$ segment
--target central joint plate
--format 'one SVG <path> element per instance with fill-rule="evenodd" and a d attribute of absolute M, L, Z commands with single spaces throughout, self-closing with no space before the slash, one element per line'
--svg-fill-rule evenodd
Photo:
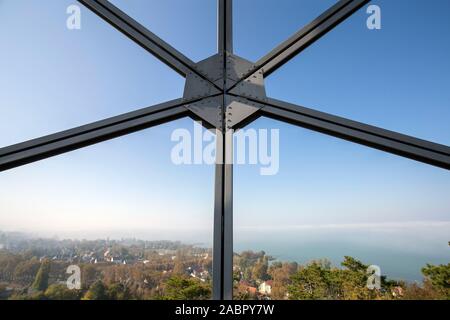
<path fill-rule="evenodd" d="M 255 69 L 254 63 L 232 54 L 226 53 L 225 55 L 217 54 L 210 57 L 197 63 L 195 67 L 198 74 L 192 73 L 187 75 L 183 99 L 190 101 L 195 100 L 187 104 L 186 107 L 202 120 L 206 122 L 205 125 L 210 126 L 222 130 L 227 130 L 236 128 L 242 125 L 260 109 L 264 106 L 250 100 L 253 99 L 266 100 L 266 96 L 263 77 L 262 73 L 257 73 L 246 79 L 242 78 Z"/>

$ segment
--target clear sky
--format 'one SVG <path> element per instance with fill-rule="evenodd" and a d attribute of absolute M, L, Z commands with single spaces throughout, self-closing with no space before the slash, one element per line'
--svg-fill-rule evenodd
<path fill-rule="evenodd" d="M 0 229 L 40 232 L 107 236 L 112 231 L 123 236 L 148 234 L 147 230 L 152 228 L 154 238 L 210 239 L 212 226 L 214 167 L 206 165 L 176 166 L 170 160 L 171 134 L 177 127 L 192 130 L 192 120 L 185 119 L 9 171 L 0 174 Z M 179 97 L 184 89 L 182 78 L 82 6 L 82 30 L 66 30 L 66 7 L 76 1 L 64 0 L 0 0 L 0 147 Z M 450 172 L 268 119 L 259 119 L 248 127 L 280 129 L 280 170 L 276 176 L 259 176 L 259 166 L 244 165 L 235 167 L 235 241 L 249 237 L 255 229 L 265 231 L 304 228 L 351 230 L 377 228 L 398 234 L 407 229 L 409 238 L 418 241 L 440 234 L 439 242 L 450 233 Z M 267 79 L 266 85 L 269 96 L 449 145 L 450 141 L 450 41 L 450 1 L 434 0 L 432 6 L 425 0 L 374 0 L 382 9 L 382 29 L 375 31 L 366 29 L 367 15 L 363 9 Z M 196 62 L 216 52 L 216 2 L 212 0 L 116 0 L 111 1 Z M 243 57 L 255 61 L 335 2 L 331 0 L 235 0 L 235 53 Z"/>

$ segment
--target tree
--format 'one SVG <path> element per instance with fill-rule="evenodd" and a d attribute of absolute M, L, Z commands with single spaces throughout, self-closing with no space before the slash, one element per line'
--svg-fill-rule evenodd
<path fill-rule="evenodd" d="M 20 257 L 11 253 L 4 251 L 0 251 L 0 281 L 12 281 L 14 278 L 14 273 L 17 266 L 24 260 Z"/>
<path fill-rule="evenodd" d="M 186 273 L 186 270 L 185 263 L 178 258 L 176 258 L 175 261 L 173 269 L 173 273 L 177 275 L 182 275 Z"/>
<path fill-rule="evenodd" d="M 44 291 L 47 289 L 48 285 L 49 276 L 50 270 L 50 262 L 49 260 L 45 260 L 42 262 L 34 281 L 32 285 L 32 289 L 38 291 Z"/>
<path fill-rule="evenodd" d="M 416 284 L 404 284 L 405 290 L 403 298 L 413 300 L 430 300 L 445 299 L 450 300 L 450 264 L 444 265 L 435 266 L 435 265 L 427 264 L 422 270 L 422 274 L 426 277 L 423 281 L 422 285 Z"/>
<path fill-rule="evenodd" d="M 273 281 L 271 293 L 271 298 L 279 300 L 286 299 L 286 295 L 288 291 L 287 287 L 291 284 L 291 276 L 296 272 L 298 267 L 297 263 L 282 262 L 274 262 L 270 267 L 268 272 Z"/>
<path fill-rule="evenodd" d="M 82 284 L 82 288 L 84 289 L 88 289 L 99 277 L 99 272 L 97 268 L 94 265 L 90 264 L 85 264 L 81 265 L 81 272 L 82 276 L 81 278 Z"/>
<path fill-rule="evenodd" d="M 383 275 L 381 278 L 381 287 L 379 291 L 378 289 L 370 290 L 367 286 L 367 278 L 368 280 L 367 270 L 368 266 L 364 264 L 360 261 L 351 257 L 345 257 L 344 261 L 340 264 L 345 268 L 343 269 L 333 268 L 329 262 L 325 261 L 315 261 L 299 269 L 291 278 L 291 285 L 288 286 L 289 296 L 290 299 L 328 299 L 351 300 L 382 299 L 392 299 L 391 290 L 394 286 L 398 286 L 398 283 L 394 281 L 388 281 Z"/>
<path fill-rule="evenodd" d="M 211 295 L 211 290 L 210 286 L 202 283 L 199 280 L 182 276 L 172 276 L 166 281 L 164 291 L 164 296 L 160 297 L 163 299 L 172 300 L 202 300 L 209 299 Z"/>
<path fill-rule="evenodd" d="M 329 280 L 329 276 L 330 270 L 325 268 L 317 262 L 313 262 L 308 265 L 299 269 L 291 278 L 292 284 L 288 286 L 289 294 L 289 298 L 295 300 L 325 299 L 329 297 L 329 289 L 330 285 Z"/>
<path fill-rule="evenodd" d="M 109 298 L 107 293 L 107 289 L 103 282 L 99 280 L 94 283 L 91 286 L 84 296 L 82 300 L 108 300 Z"/>
<path fill-rule="evenodd" d="M 13 295 L 9 297 L 9 300 L 48 300 L 42 291 L 38 291 L 40 292 L 35 292 L 30 294 L 22 293 L 13 294 Z"/>
<path fill-rule="evenodd" d="M 442 298 L 446 299 L 450 299 L 450 263 L 446 265 L 438 265 L 438 266 L 427 264 L 426 267 L 422 268 L 422 272 L 426 278 L 431 284 L 435 290 L 441 294 Z"/>
<path fill-rule="evenodd" d="M 110 286 L 109 287 L 107 291 L 107 294 L 110 300 L 128 300 L 132 299 L 132 295 L 129 289 L 125 285 L 118 283 L 117 283 Z"/>
<path fill-rule="evenodd" d="M 80 291 L 76 290 L 71 290 L 67 288 L 67 286 L 60 284 L 53 284 L 48 287 L 48 288 L 44 293 L 48 300 L 78 300 L 80 297 Z"/>
<path fill-rule="evenodd" d="M 404 285 L 405 288 L 404 293 L 402 298 L 406 300 L 436 300 L 445 299 L 442 294 L 442 292 L 438 292 L 429 279 L 424 279 L 423 284 L 415 284 L 417 283 L 409 284 Z"/>
<path fill-rule="evenodd" d="M 349 256 L 345 256 L 344 259 L 344 261 L 340 264 L 345 267 L 350 271 L 360 273 L 366 273 L 366 271 L 368 267 L 369 266 L 362 263 L 362 262 L 356 259 Z"/>
<path fill-rule="evenodd" d="M 34 280 L 41 266 L 41 264 L 37 258 L 34 257 L 29 260 L 25 260 L 19 263 L 16 267 L 14 271 L 14 279 L 19 283 L 25 285 L 30 285 Z"/>
<path fill-rule="evenodd" d="M 263 256 L 257 261 L 252 270 L 252 274 L 255 280 L 260 280 L 264 281 L 270 279 L 270 278 L 267 272 L 268 272 L 268 260 L 269 260 L 267 256 Z"/>

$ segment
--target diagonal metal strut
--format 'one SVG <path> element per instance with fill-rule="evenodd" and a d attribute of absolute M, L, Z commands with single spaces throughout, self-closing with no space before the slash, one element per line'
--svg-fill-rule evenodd
<path fill-rule="evenodd" d="M 247 98 L 250 100 L 266 106 L 259 110 L 259 115 L 279 120 L 309 129 L 367 146 L 445 169 L 450 170 L 450 147 L 391 131 L 333 115 L 274 99 L 268 98 L 263 101 L 255 98 Z"/>
<path fill-rule="evenodd" d="M 234 88 L 240 82 L 248 78 L 261 71 L 264 76 L 266 77 L 283 65 L 330 31 L 366 4 L 371 0 L 341 0 L 310 23 L 301 29 L 288 39 L 282 43 L 254 64 L 254 68 L 244 75 L 238 83 L 233 86 L 230 90 Z"/>
<path fill-rule="evenodd" d="M 194 62 L 160 38 L 146 28 L 107 0 L 77 0 L 118 30 L 146 50 L 152 54 L 175 71 L 185 78 L 189 73 L 193 73 L 204 79 L 209 81 L 215 86 L 208 78 L 207 76 L 198 71 Z"/>
<path fill-rule="evenodd" d="M 74 150 L 117 137 L 167 122 L 191 115 L 190 111 L 184 107 L 186 102 L 182 99 L 177 99 L 165 103 L 120 115 L 86 125 L 53 134 L 0 149 L 0 172 L 6 170 Z"/>

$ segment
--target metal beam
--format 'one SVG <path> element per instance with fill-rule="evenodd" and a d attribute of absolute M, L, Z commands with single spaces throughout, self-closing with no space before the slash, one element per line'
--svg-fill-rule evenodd
<path fill-rule="evenodd" d="M 323 36 L 366 4 L 370 2 L 370 0 L 341 0 L 309 24 L 300 30 L 265 56 L 259 60 L 256 64 L 258 68 L 262 69 L 265 76 L 269 75 L 291 59 Z"/>
<path fill-rule="evenodd" d="M 223 208 L 224 204 L 223 200 L 224 188 L 224 176 L 225 176 L 223 163 L 225 158 L 224 153 L 224 148 L 222 135 L 220 131 L 216 129 L 216 158 L 215 171 L 214 194 L 214 210 L 213 245 L 212 278 L 212 300 L 223 300 L 223 287 L 224 283 L 223 278 L 223 254 L 224 250 L 223 243 L 224 245 L 223 220 Z"/>
<path fill-rule="evenodd" d="M 223 165 L 224 194 L 223 199 L 224 204 L 223 207 L 223 244 L 224 250 L 223 263 L 223 300 L 233 300 L 233 260 L 234 256 L 233 239 L 233 130 L 228 130 L 225 134 L 225 162 Z"/>
<path fill-rule="evenodd" d="M 195 63 L 146 28 L 112 4 L 106 0 L 77 0 L 81 3 L 109 23 L 118 30 L 159 59 L 178 73 L 185 77 L 189 71 L 199 74 L 195 68 Z"/>
<path fill-rule="evenodd" d="M 216 157 L 215 182 L 214 230 L 213 257 L 213 300 L 232 300 L 233 294 L 233 165 L 232 161 L 233 157 L 233 131 L 231 130 L 224 132 L 220 130 L 216 130 Z"/>
<path fill-rule="evenodd" d="M 190 111 L 184 107 L 185 101 L 178 99 L 161 104 L 107 119 L 50 135 L 0 149 L 0 171 L 11 169 L 23 165 L 70 151 L 127 134 L 190 115 Z"/>
<path fill-rule="evenodd" d="M 218 0 L 218 52 L 221 53 L 227 52 L 229 53 L 233 53 L 233 38 L 232 15 L 232 0 Z"/>
<path fill-rule="evenodd" d="M 242 77 L 241 81 L 261 71 L 265 78 L 277 69 L 326 34 L 359 9 L 371 0 L 341 0 L 310 23 L 304 27 L 265 56 L 256 62 L 252 70 L 247 73 Z M 236 86 L 236 83 L 230 90 Z"/>
<path fill-rule="evenodd" d="M 269 99 L 262 101 L 255 99 L 249 99 L 265 105 L 260 111 L 260 115 L 280 120 L 309 129 L 354 142 L 384 151 L 415 160 L 435 166 L 450 170 L 450 147 L 443 145 L 419 139 L 406 135 L 332 115 L 296 105 L 273 99 Z"/>
<path fill-rule="evenodd" d="M 233 131 L 228 128 L 226 124 L 226 107 L 228 102 L 225 93 L 227 77 L 227 55 L 233 53 L 232 20 L 232 0 L 218 0 L 218 47 L 219 55 L 223 57 L 223 88 L 221 100 L 221 106 L 218 110 L 221 118 L 221 127 L 216 130 L 216 153 L 215 186 L 214 229 L 213 258 L 213 300 L 232 300 L 233 294 L 233 180 Z"/>

